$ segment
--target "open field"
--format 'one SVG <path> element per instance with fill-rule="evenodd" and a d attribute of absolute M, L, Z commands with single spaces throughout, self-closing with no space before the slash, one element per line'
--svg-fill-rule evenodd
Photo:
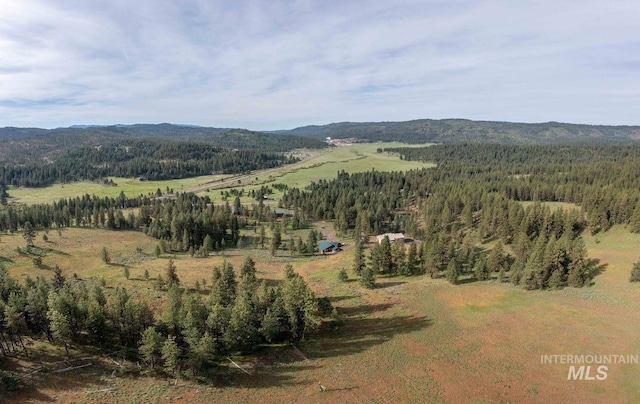
<path fill-rule="evenodd" d="M 336 279 L 339 270 L 352 264 L 352 247 L 349 242 L 341 254 L 292 259 L 285 251 L 272 258 L 267 250 L 243 249 L 201 259 L 180 255 L 174 257 L 183 286 L 191 286 L 200 278 L 210 279 L 211 268 L 226 259 L 238 269 L 245 256 L 251 255 L 257 263 L 258 276 L 277 282 L 286 263 L 292 263 L 320 296 L 329 296 L 345 322 L 336 329 L 324 328 L 295 348 L 288 346 L 275 346 L 253 357 L 235 358 L 251 375 L 222 365 L 225 378 L 203 385 L 181 380 L 177 388 L 164 381 L 147 377 L 110 377 L 113 366 L 101 359 L 85 378 L 82 370 L 56 375 L 44 375 L 38 387 L 16 398 L 20 401 L 49 401 L 53 397 L 62 402 L 348 402 L 352 403 L 388 402 L 638 402 L 640 398 L 640 364 L 609 364 L 606 381 L 567 381 L 569 364 L 541 364 L 541 355 L 640 355 L 640 285 L 627 283 L 631 266 L 638 258 L 640 237 L 617 226 L 607 233 L 585 237 L 590 257 L 600 260 L 603 271 L 589 288 L 554 291 L 525 291 L 493 281 L 468 283 L 456 286 L 427 276 L 408 278 L 382 278 L 374 291 L 361 288 L 355 280 L 343 284 Z M 37 246 L 51 248 L 44 260 L 45 265 L 60 265 L 68 277 L 75 273 L 82 278 L 105 278 L 110 286 L 123 286 L 160 304 L 161 294 L 141 278 L 145 268 L 153 276 L 163 270 L 169 256 L 158 258 L 149 255 L 157 241 L 138 233 L 83 229 L 66 229 L 59 234 L 50 231 L 48 244 L 38 238 Z M 48 271 L 35 268 L 28 258 L 17 253 L 14 248 L 25 244 L 20 236 L 1 236 L 0 255 L 14 277 L 25 273 L 51 275 Z M 114 262 L 129 265 L 132 279 L 124 279 L 122 266 L 101 263 L 98 249 L 107 244 Z M 322 394 L 317 389 L 318 380 L 328 389 Z"/>
<path fill-rule="evenodd" d="M 568 210 L 573 209 L 580 209 L 580 206 L 572 203 L 562 202 L 538 202 L 541 204 L 548 207 L 553 211 L 560 209 Z M 525 201 L 520 201 L 521 205 L 525 208 L 533 205 L 537 202 Z"/>
<path fill-rule="evenodd" d="M 29 204 L 48 203 L 59 200 L 61 198 L 71 198 L 85 194 L 112 197 L 116 197 L 122 192 L 131 197 L 141 195 L 155 194 L 156 190 L 159 189 L 164 193 L 168 188 L 176 191 L 180 191 L 184 189 L 199 186 L 211 182 L 215 182 L 228 177 L 228 175 L 219 175 L 215 176 L 204 176 L 178 180 L 156 181 L 140 181 L 136 179 L 116 177 L 109 177 L 118 186 L 110 186 L 99 183 L 86 181 L 67 184 L 55 184 L 51 186 L 42 188 L 11 188 L 9 194 L 13 197 L 12 201 Z"/>
<path fill-rule="evenodd" d="M 242 188 L 246 191 L 259 188 L 265 184 L 282 183 L 292 187 L 302 187 L 314 180 L 334 178 L 341 169 L 351 173 L 367 171 L 373 168 L 380 171 L 398 171 L 433 166 L 429 164 L 400 160 L 399 156 L 375 153 L 378 148 L 393 147 L 404 145 L 400 143 L 358 143 L 347 147 L 337 147 L 325 150 L 303 151 L 308 157 L 299 163 L 245 175 L 228 175 L 204 176 L 185 179 L 161 181 L 140 181 L 129 178 L 110 178 L 118 185 L 114 187 L 92 182 L 82 182 L 67 184 L 58 184 L 43 188 L 11 188 L 9 192 L 12 201 L 26 204 L 49 203 L 60 199 L 81 196 L 85 194 L 116 197 L 122 192 L 129 196 L 147 195 L 155 193 L 158 188 L 164 193 L 168 188 L 178 192 L 189 192 L 194 191 L 202 195 L 209 195 L 215 202 L 222 202 L 220 191 L 214 192 L 218 188 L 228 189 L 233 187 Z M 243 202 L 250 202 L 250 198 L 243 198 Z M 276 191 L 273 196 L 278 197 L 281 193 Z"/>

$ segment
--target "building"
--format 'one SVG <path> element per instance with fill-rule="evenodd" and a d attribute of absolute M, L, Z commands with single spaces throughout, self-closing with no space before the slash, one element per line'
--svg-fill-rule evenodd
<path fill-rule="evenodd" d="M 339 242 L 322 241 L 317 245 L 317 249 L 319 253 L 325 254 L 329 254 L 334 253 L 340 251 L 342 244 Z"/>
<path fill-rule="evenodd" d="M 389 241 L 392 243 L 395 241 L 399 240 L 403 242 L 404 242 L 405 238 L 404 234 L 402 233 L 386 233 L 384 234 L 375 236 L 377 241 L 379 245 L 385 237 L 388 237 Z"/>
<path fill-rule="evenodd" d="M 293 216 L 293 213 L 290 211 L 283 209 L 278 208 L 273 211 L 273 213 L 276 218 L 291 217 Z"/>

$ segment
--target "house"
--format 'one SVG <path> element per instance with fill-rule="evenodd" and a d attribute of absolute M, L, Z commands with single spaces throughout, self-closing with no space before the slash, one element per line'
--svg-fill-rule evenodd
<path fill-rule="evenodd" d="M 280 208 L 273 210 L 273 214 L 274 214 L 276 218 L 288 217 L 292 217 L 293 215 L 293 213 L 284 209 L 278 209 Z"/>
<path fill-rule="evenodd" d="M 340 251 L 342 245 L 340 242 L 332 241 L 334 242 L 326 241 L 321 241 L 317 246 L 317 251 L 323 254 L 327 254 L 334 253 Z"/>
<path fill-rule="evenodd" d="M 379 245 L 385 237 L 388 237 L 389 241 L 392 243 L 397 240 L 404 242 L 405 237 L 403 233 L 386 233 L 384 234 L 375 236 L 377 241 Z"/>

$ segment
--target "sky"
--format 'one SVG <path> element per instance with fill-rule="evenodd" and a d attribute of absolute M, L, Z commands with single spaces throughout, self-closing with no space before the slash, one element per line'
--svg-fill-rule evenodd
<path fill-rule="evenodd" d="M 216 0 L 0 0 L 0 126 L 55 128 L 79 124 L 172 123 L 269 130 L 346 121 L 394 121 L 453 118 L 521 122 L 560 122 L 621 125 L 640 125 L 640 2 L 636 0 L 514 0 L 492 1 L 443 0 L 344 1 Z"/>

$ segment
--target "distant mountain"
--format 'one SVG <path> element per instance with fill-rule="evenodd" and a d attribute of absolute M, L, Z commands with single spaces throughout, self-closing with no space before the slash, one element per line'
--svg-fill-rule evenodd
<path fill-rule="evenodd" d="M 300 148 L 320 148 L 326 146 L 325 137 L 366 139 L 372 141 L 398 141 L 408 143 L 462 143 L 543 144 L 614 144 L 640 142 L 640 126 L 614 126 L 571 124 L 555 122 L 539 123 L 522 123 L 479 121 L 456 119 L 433 120 L 422 119 L 403 122 L 347 122 L 306 126 L 293 129 L 268 132 L 257 132 L 244 129 L 219 128 L 169 124 L 95 125 L 77 125 L 67 128 L 52 129 L 0 127 L 0 164 L 26 164 L 52 160 L 65 151 L 77 147 L 116 143 L 124 139 L 159 139 L 169 141 L 192 141 L 209 143 L 220 147 L 279 152 Z"/>
<path fill-rule="evenodd" d="M 316 139 L 289 134 L 283 134 L 256 132 L 243 129 L 217 128 L 168 124 L 146 124 L 99 126 L 86 125 L 48 130 L 36 128 L 0 128 L 0 164 L 27 164 L 45 161 L 51 161 L 65 151 L 79 147 L 114 143 L 126 139 L 149 139 L 175 141 L 203 142 L 221 147 L 272 152 L 283 152 L 298 148 L 319 148 L 326 147 L 326 143 Z"/>
<path fill-rule="evenodd" d="M 478 121 L 459 119 L 449 119 L 439 120 L 423 119 L 403 122 L 366 122 L 362 123 L 350 122 L 335 123 L 319 126 L 306 126 L 288 130 L 275 131 L 275 133 L 296 135 L 321 139 L 328 137 L 337 138 L 351 138 L 368 139 L 372 141 L 399 141 L 409 143 L 457 143 L 461 142 L 476 143 L 529 144 L 593 143 L 603 144 L 633 142 L 640 142 L 640 126 L 614 126 L 571 124 L 555 122 L 539 123 L 522 123 Z"/>

